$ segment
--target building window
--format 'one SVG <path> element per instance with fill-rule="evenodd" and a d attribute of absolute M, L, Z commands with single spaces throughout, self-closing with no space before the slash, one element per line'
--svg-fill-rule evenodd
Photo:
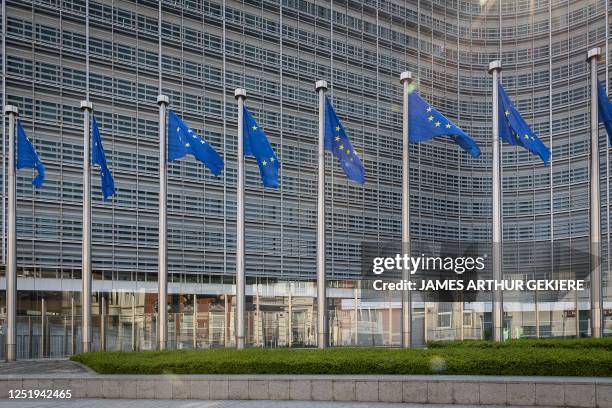
<path fill-rule="evenodd" d="M 473 327 L 473 312 L 471 311 L 464 311 L 463 314 L 463 327 Z"/>

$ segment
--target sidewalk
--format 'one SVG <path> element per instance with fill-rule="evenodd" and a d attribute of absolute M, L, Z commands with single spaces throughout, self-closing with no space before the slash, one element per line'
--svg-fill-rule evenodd
<path fill-rule="evenodd" d="M 394 407 L 387 403 L 434 404 L 461 406 L 529 406 L 554 407 L 612 408 L 612 377 L 483 376 L 463 375 L 175 375 L 107 375 L 97 374 L 77 363 L 66 360 L 43 360 L 0 364 L 0 399 L 5 399 L 0 406 L 45 407 L 61 406 L 76 407 L 70 400 L 22 400 L 18 403 L 6 400 L 14 390 L 49 390 L 59 392 L 69 390 L 73 399 L 87 399 L 87 407 L 102 398 L 101 406 L 136 407 L 145 406 L 200 407 L 262 407 L 266 408 L 297 407 Z M 108 401 L 121 400 L 119 406 Z M 172 404 L 165 401 L 174 400 Z"/>
<path fill-rule="evenodd" d="M 43 360 L 22 360 L 8 363 L 6 362 L 0 362 L 0 375 L 21 375 L 44 374 L 94 374 L 94 371 L 79 363 L 71 361 L 67 359 L 45 359 Z"/>
<path fill-rule="evenodd" d="M 472 406 L 446 405 L 433 405 L 386 403 L 324 402 L 302 401 L 272 401 L 268 400 L 256 401 L 239 401 L 235 400 L 217 401 L 164 400 L 129 400 L 87 399 L 89 400 L 49 401 L 31 401 L 9 402 L 5 400 L 0 400 L 0 408 L 71 408 L 83 407 L 85 402 L 88 408 L 106 408 L 110 407 L 117 408 L 353 408 L 428 408 L 466 408 Z M 499 408 L 496 406 L 490 406 L 484 408 Z M 513 408 L 507 406 L 503 408 Z"/>

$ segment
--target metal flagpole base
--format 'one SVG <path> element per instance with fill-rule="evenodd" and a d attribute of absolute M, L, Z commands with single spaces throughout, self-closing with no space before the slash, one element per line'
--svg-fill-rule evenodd
<path fill-rule="evenodd" d="M 328 334 L 327 332 L 320 332 L 319 331 L 317 340 L 318 348 L 327 348 L 327 344 Z"/>
<path fill-rule="evenodd" d="M 14 344 L 7 344 L 6 347 L 6 360 L 7 362 L 11 362 L 16 361 L 16 345 Z"/>

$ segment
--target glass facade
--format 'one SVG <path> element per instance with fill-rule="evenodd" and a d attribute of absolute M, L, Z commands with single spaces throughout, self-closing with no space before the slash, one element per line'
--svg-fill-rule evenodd
<path fill-rule="evenodd" d="M 326 78 L 333 102 L 367 170 L 363 187 L 347 181 L 335 159 L 326 155 L 327 259 L 332 345 L 398 345 L 400 341 L 399 296 L 390 294 L 388 303 L 369 304 L 361 299 L 360 252 L 362 241 L 393 241 L 401 238 L 401 70 L 413 71 L 420 94 L 477 140 L 484 154 L 476 160 L 443 139 L 411 146 L 411 235 L 418 240 L 490 241 L 491 234 L 491 78 L 486 69 L 491 60 L 502 59 L 502 83 L 534 130 L 553 151 L 548 168 L 526 151 L 503 145 L 503 234 L 506 242 L 562 244 L 588 252 L 588 208 L 589 100 L 587 50 L 596 45 L 605 50 L 598 77 L 609 82 L 608 19 L 610 4 L 604 0 L 483 0 L 479 1 L 401 0 L 162 0 L 162 93 L 169 96 L 170 107 L 223 154 L 227 168 L 217 178 L 192 158 L 169 163 L 168 204 L 170 341 L 173 347 L 232 346 L 236 231 L 236 86 L 248 90 L 247 105 L 269 137 L 281 163 L 281 187 L 277 190 L 263 189 L 255 162 L 246 163 L 246 260 L 249 345 L 256 346 L 313 346 L 316 339 L 316 301 L 315 297 L 317 101 L 314 82 Z M 18 106 L 24 125 L 48 170 L 44 187 L 36 191 L 30 184 L 31 171 L 18 172 L 17 192 L 19 356 L 66 355 L 79 350 L 82 198 L 82 114 L 78 105 L 85 95 L 85 0 L 7 0 L 2 30 L 6 46 L 3 75 L 5 102 Z M 95 173 L 92 192 L 95 349 L 143 349 L 155 347 L 157 298 L 158 180 L 158 2 L 150 0 L 89 0 L 91 99 L 118 190 L 115 197 L 104 204 Z M 588 336 L 588 295 L 587 291 L 551 303 L 544 294 L 507 296 L 507 337 Z M 490 318 L 490 296 L 484 295 L 475 302 L 414 302 L 415 341 L 486 337 Z M 605 333 L 612 333 L 612 300 L 608 280 L 610 270 L 609 147 L 601 128 L 601 200 Z M 504 254 L 504 276 L 530 275 L 538 266 L 537 255 Z"/>

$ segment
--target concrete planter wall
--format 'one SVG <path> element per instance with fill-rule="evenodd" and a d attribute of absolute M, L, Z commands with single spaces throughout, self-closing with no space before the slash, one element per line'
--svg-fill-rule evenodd
<path fill-rule="evenodd" d="M 612 407 L 612 379 L 603 378 L 554 377 L 441 376 L 353 376 L 299 375 L 100 375 L 96 374 L 76 375 L 0 375 L 0 398 L 7 399 L 11 389 L 36 389 L 71 390 L 73 398 L 97 398 L 190 399 L 217 400 L 223 399 L 357 401 L 454 404 L 543 406 L 556 407 Z"/>

